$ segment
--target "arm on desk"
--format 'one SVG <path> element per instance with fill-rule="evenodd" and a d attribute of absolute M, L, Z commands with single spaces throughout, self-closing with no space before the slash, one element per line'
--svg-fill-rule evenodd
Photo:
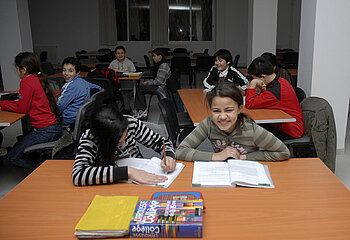
<path fill-rule="evenodd" d="M 176 151 L 176 158 L 179 159 L 189 161 L 211 161 L 212 159 L 213 152 L 209 152 L 201 151 L 196 149 L 204 140 L 208 138 L 208 132 L 209 128 L 208 126 L 210 119 L 206 118 L 183 140 L 179 146 Z"/>
<path fill-rule="evenodd" d="M 257 124 L 253 122 L 254 140 L 254 144 L 258 147 L 264 150 L 259 150 L 246 154 L 246 158 L 249 160 L 270 161 L 279 161 L 289 159 L 290 153 L 288 149 L 283 142 L 276 137 L 271 133 Z"/>

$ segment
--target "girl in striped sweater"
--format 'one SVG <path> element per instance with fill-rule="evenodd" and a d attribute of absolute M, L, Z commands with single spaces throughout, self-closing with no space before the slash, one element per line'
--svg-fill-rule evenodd
<path fill-rule="evenodd" d="M 159 153 L 163 153 L 163 143 L 165 140 L 166 157 L 162 162 L 161 166 L 165 172 L 172 172 L 175 168 L 175 155 L 172 143 L 150 129 L 140 121 L 130 116 L 124 116 L 119 113 L 114 105 L 101 107 L 93 112 L 90 122 L 90 128 L 83 133 L 80 140 L 72 172 L 73 184 L 80 186 L 85 185 L 106 184 L 129 179 L 145 184 L 155 184 L 166 181 L 166 177 L 153 174 L 131 167 L 118 167 L 118 158 L 134 157 L 143 158 L 136 144 L 136 141 L 150 148 Z"/>
<path fill-rule="evenodd" d="M 176 152 L 176 157 L 181 160 L 194 161 L 200 160 L 209 161 L 223 161 L 229 158 L 268 161 L 276 161 L 288 159 L 290 154 L 288 149 L 281 141 L 268 131 L 258 125 L 251 119 L 241 112 L 243 107 L 243 98 L 238 88 L 232 83 L 226 82 L 220 84 L 211 91 L 207 93 L 207 100 L 211 110 L 212 115 L 203 120 L 180 144 Z M 204 152 L 195 149 L 208 137 L 214 149 L 214 152 Z"/>

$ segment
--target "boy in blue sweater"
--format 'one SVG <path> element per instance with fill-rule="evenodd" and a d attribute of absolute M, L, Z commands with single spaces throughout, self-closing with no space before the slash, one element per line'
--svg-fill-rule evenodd
<path fill-rule="evenodd" d="M 72 57 L 69 57 L 63 60 L 62 67 L 62 71 L 64 79 L 66 82 L 63 86 L 61 90 L 61 95 L 58 99 L 58 107 L 60 111 L 62 111 L 63 122 L 61 126 L 65 127 L 69 126 L 75 123 L 76 116 L 85 99 L 91 97 L 90 91 L 91 87 L 96 89 L 101 90 L 101 87 L 90 83 L 86 81 L 80 77 L 80 64 L 76 58 Z"/>

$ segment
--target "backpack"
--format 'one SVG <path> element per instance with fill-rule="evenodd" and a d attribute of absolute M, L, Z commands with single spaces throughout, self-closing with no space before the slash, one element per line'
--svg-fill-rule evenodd
<path fill-rule="evenodd" d="M 101 77 L 109 79 L 115 81 L 119 86 L 120 82 L 118 76 L 115 70 L 114 70 L 110 68 L 97 68 L 93 71 L 88 73 L 87 78 L 94 78 Z"/>

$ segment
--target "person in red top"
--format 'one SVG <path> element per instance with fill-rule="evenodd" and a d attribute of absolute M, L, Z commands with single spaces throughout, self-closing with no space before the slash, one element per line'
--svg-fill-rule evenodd
<path fill-rule="evenodd" d="M 248 72 L 253 78 L 247 91 L 246 95 L 245 104 L 246 108 L 256 108 L 279 109 L 284 111 L 296 119 L 296 122 L 281 123 L 275 124 L 266 124 L 263 126 L 277 137 L 282 140 L 302 137 L 304 133 L 305 128 L 302 111 L 297 97 L 291 85 L 287 80 L 282 78 L 275 74 L 271 63 L 263 57 L 255 58 L 248 68 Z"/>
<path fill-rule="evenodd" d="M 21 52 L 15 58 L 16 71 L 21 79 L 19 94 L 19 99 L 15 101 L 7 101 L 9 100 L 0 101 L 0 109 L 20 113 L 26 114 L 29 116 L 31 124 L 34 129 L 26 135 L 18 142 L 16 143 L 7 156 L 8 161 L 15 165 L 31 169 L 35 169 L 40 163 L 36 159 L 32 159 L 24 154 L 24 149 L 33 145 L 57 140 L 62 134 L 62 130 L 59 122 L 61 119 L 61 114 L 59 110 L 48 81 L 47 76 L 41 73 L 41 66 L 39 58 L 34 53 L 26 52 Z"/>

